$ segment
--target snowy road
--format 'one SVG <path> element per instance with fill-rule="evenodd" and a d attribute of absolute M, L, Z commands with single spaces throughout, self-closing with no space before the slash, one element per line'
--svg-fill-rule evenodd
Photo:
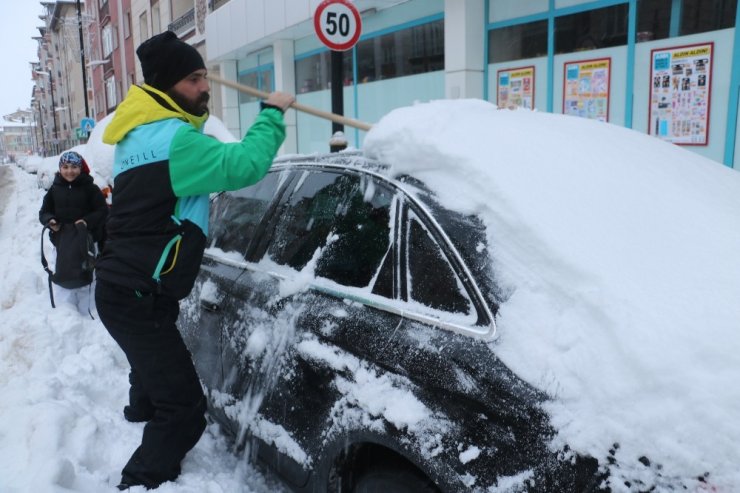
<path fill-rule="evenodd" d="M 0 338 L 0 493 L 96 493 L 116 491 L 121 469 L 140 440 L 143 425 L 125 422 L 121 410 L 126 401 L 128 365 L 123 354 L 98 320 L 92 320 L 87 313 L 89 295 L 87 287 L 71 293 L 55 287 L 56 309 L 51 309 L 45 273 L 40 265 L 38 212 L 44 192 L 38 189 L 35 178 L 13 165 L 0 167 Z M 156 491 L 166 493 L 272 493 L 285 491 L 275 480 L 265 476 L 243 458 L 234 455 L 213 424 L 182 463 L 183 473 L 175 483 L 166 483 Z M 133 488 L 131 493 L 142 493 L 144 488 Z"/>

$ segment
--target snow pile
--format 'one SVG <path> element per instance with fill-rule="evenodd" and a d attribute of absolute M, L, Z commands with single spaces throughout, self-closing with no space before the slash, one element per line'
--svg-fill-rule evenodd
<path fill-rule="evenodd" d="M 88 493 L 115 492 L 122 468 L 140 441 L 143 425 L 125 422 L 122 413 L 128 393 L 128 365 L 124 355 L 98 320 L 92 320 L 88 314 L 88 287 L 70 292 L 54 286 L 56 309 L 51 309 L 45 273 L 40 265 L 38 212 L 44 191 L 37 188 L 35 177 L 12 165 L 0 167 L 0 249 L 3 253 L 0 265 L 0 403 L 0 493 Z M 212 425 L 182 463 L 183 473 L 175 482 L 162 485 L 157 491 L 164 493 L 243 493 L 284 491 L 274 480 L 267 480 L 242 458 L 233 455 L 216 426 Z M 133 488 L 131 493 L 144 493 L 144 488 Z M 52 247 L 48 244 L 44 247 L 48 255 Z"/>
<path fill-rule="evenodd" d="M 366 152 L 390 164 L 394 173 L 410 173 L 426 182 L 449 208 L 480 215 L 487 226 L 489 246 L 499 282 L 513 293 L 501 307 L 497 319 L 499 339 L 490 346 L 518 375 L 555 397 L 547 408 L 558 431 L 556 447 L 565 443 L 607 465 L 609 455 L 615 455 L 618 465 L 609 466 L 616 492 L 625 487 L 621 480 L 640 480 L 649 485 L 696 484 L 695 478 L 707 474 L 709 483 L 731 490 L 740 490 L 740 386 L 740 192 L 740 173 L 678 147 L 621 127 L 577 118 L 522 110 L 498 110 L 488 102 L 467 100 L 431 102 L 393 111 L 372 128 L 365 141 Z"/>

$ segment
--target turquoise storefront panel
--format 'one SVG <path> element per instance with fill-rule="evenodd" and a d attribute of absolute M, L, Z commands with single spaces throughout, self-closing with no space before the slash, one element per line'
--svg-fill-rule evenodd
<path fill-rule="evenodd" d="M 444 72 L 431 72 L 423 74 L 361 84 L 357 86 L 359 104 L 355 105 L 353 85 L 344 89 L 344 107 L 346 116 L 371 124 L 375 123 L 393 109 L 421 102 L 444 98 Z M 332 126 L 331 122 L 300 112 L 297 115 L 298 141 L 298 153 L 328 152 Z M 329 111 L 331 107 L 331 95 L 329 90 L 297 95 L 297 101 L 302 104 Z M 366 132 L 346 126 L 345 131 L 350 147 L 361 147 Z"/>

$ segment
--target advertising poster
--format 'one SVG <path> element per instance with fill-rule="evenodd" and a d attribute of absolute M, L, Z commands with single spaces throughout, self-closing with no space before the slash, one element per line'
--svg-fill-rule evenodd
<path fill-rule="evenodd" d="M 534 78 L 535 70 L 534 66 L 520 68 L 499 70 L 497 78 L 497 103 L 499 107 L 509 108 L 512 107 L 518 107 L 530 109 L 534 109 Z"/>
<path fill-rule="evenodd" d="M 564 80 L 563 113 L 567 114 L 605 122 L 608 121 L 608 114 L 610 90 L 610 70 L 611 58 L 569 62 L 564 64 Z"/>
<path fill-rule="evenodd" d="M 711 74 L 713 43 L 703 44 L 651 50 L 651 83 L 649 113 L 649 133 L 672 143 L 686 145 L 708 145 Z"/>

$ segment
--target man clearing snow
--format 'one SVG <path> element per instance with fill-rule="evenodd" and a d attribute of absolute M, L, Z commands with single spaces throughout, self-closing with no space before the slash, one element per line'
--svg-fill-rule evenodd
<path fill-rule="evenodd" d="M 103 134 L 104 143 L 116 144 L 113 169 L 115 193 L 107 226 L 108 238 L 97 266 L 96 304 L 101 321 L 125 353 L 130 365 L 130 402 L 123 412 L 129 421 L 147 421 L 141 443 L 123 469 L 120 490 L 139 484 L 151 489 L 178 476 L 184 455 L 197 443 L 205 427 L 206 401 L 190 355 L 176 327 L 180 300 L 189 294 L 199 269 L 208 230 L 209 193 L 242 188 L 262 179 L 285 137 L 283 113 L 295 99 L 290 95 L 272 92 L 243 141 L 225 144 L 201 133 L 208 114 L 209 87 L 205 65 L 198 51 L 169 31 L 146 40 L 137 50 L 145 81 L 142 86 L 133 86 Z"/>

